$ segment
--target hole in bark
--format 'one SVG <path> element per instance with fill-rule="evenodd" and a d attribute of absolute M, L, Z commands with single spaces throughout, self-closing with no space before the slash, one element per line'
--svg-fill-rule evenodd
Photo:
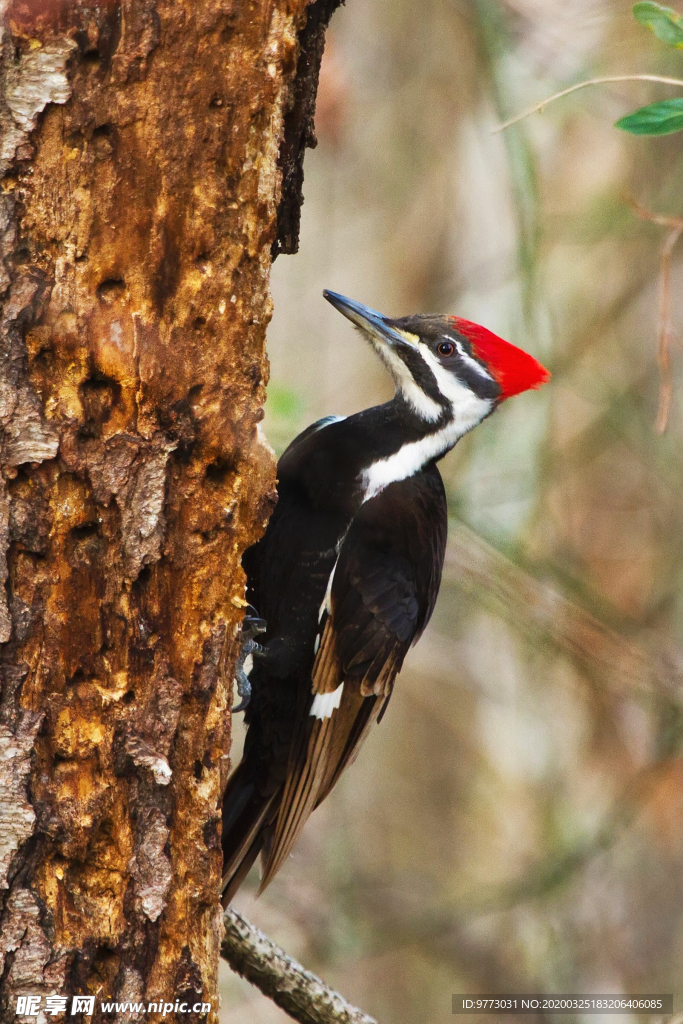
<path fill-rule="evenodd" d="M 115 405 L 120 401 L 121 393 L 121 385 L 115 380 L 103 374 L 96 372 L 80 385 L 79 391 L 85 417 L 85 422 L 80 431 L 80 435 L 86 437 L 98 436 L 101 424 L 107 422 Z"/>
<path fill-rule="evenodd" d="M 181 462 L 186 462 L 190 457 L 197 438 L 197 428 L 193 410 L 189 399 L 185 398 L 175 403 L 167 410 L 160 410 L 159 415 L 160 425 L 177 444 L 175 455 Z"/>
<path fill-rule="evenodd" d="M 106 946 L 106 941 L 96 947 L 96 953 L 92 961 L 91 969 L 94 977 L 105 980 L 104 991 L 115 991 L 114 980 L 119 970 L 120 952 L 115 952 Z M 103 842 L 104 848 L 118 847 L 118 836 L 121 828 L 110 820 L 104 820 L 99 825 L 91 841 L 91 848 L 95 848 L 95 837 Z"/>
<path fill-rule="evenodd" d="M 235 470 L 234 464 L 231 460 L 224 458 L 220 458 L 207 465 L 205 472 L 205 476 L 207 483 L 216 486 L 222 485 Z"/>
<path fill-rule="evenodd" d="M 92 134 L 91 143 L 92 150 L 97 159 L 106 159 L 113 153 L 113 125 L 106 123 L 95 128 Z"/>
<path fill-rule="evenodd" d="M 104 281 L 98 286 L 97 291 L 98 298 L 107 304 L 111 304 L 121 298 L 125 292 L 126 285 L 124 279 L 119 279 L 111 278 Z"/>
<path fill-rule="evenodd" d="M 146 647 L 146 641 L 152 631 L 148 625 L 140 608 L 143 598 L 145 590 L 149 585 L 152 578 L 151 566 L 149 564 L 142 567 L 136 578 L 132 583 L 131 592 L 138 606 L 139 612 L 137 619 L 137 631 L 139 636 L 144 642 Z"/>
<path fill-rule="evenodd" d="M 197 255 L 195 259 L 195 263 L 198 268 L 202 270 L 206 269 L 208 265 L 210 257 L 210 253 L 205 251 Z"/>
<path fill-rule="evenodd" d="M 122 703 L 129 705 L 135 701 L 135 692 L 132 690 L 128 690 L 122 698 Z"/>
<path fill-rule="evenodd" d="M 74 36 L 77 43 L 81 60 L 87 64 L 96 64 L 108 57 L 108 48 L 107 44 L 111 36 L 111 26 L 99 14 L 96 36 L 92 31 L 93 25 L 89 26 L 90 31 L 82 30 L 75 32 Z"/>
<path fill-rule="evenodd" d="M 67 563 L 74 569 L 97 575 L 99 571 L 99 560 L 102 550 L 102 544 L 100 526 L 99 522 L 94 521 L 79 524 L 69 530 L 69 541 L 65 551 Z"/>
<path fill-rule="evenodd" d="M 206 325 L 206 319 L 201 316 L 197 316 L 193 322 L 193 326 L 194 330 L 199 330 Z"/>
<path fill-rule="evenodd" d="M 49 344 L 45 344 L 36 354 L 34 360 L 34 364 L 39 368 L 46 368 L 52 365 L 53 358 L 54 353 L 52 348 Z"/>
<path fill-rule="evenodd" d="M 222 30 L 220 34 L 220 39 L 222 43 L 228 43 L 231 41 L 235 31 L 236 19 L 233 22 L 229 21 Z M 228 14 L 228 18 L 230 17 Z"/>
<path fill-rule="evenodd" d="M 99 536 L 100 532 L 100 524 L 97 520 L 76 525 L 70 531 L 71 537 L 76 541 L 82 541 L 92 537 Z"/>
<path fill-rule="evenodd" d="M 146 564 L 141 569 L 134 583 L 134 587 L 137 591 L 141 591 L 146 586 L 150 583 L 152 576 L 152 569 L 150 564 Z"/>
<path fill-rule="evenodd" d="M 220 849 L 221 843 L 219 827 L 220 819 L 213 819 L 205 824 L 202 830 L 204 842 L 207 849 Z"/>
<path fill-rule="evenodd" d="M 30 250 L 26 247 L 20 247 L 15 254 L 15 262 L 18 264 L 24 264 L 30 262 Z"/>
<path fill-rule="evenodd" d="M 219 108 L 224 105 L 224 101 L 222 97 L 218 94 L 214 94 L 209 104 L 210 108 Z"/>
<path fill-rule="evenodd" d="M 196 780 L 199 781 L 201 780 L 203 772 L 203 763 L 199 760 L 194 761 L 194 775 Z"/>
<path fill-rule="evenodd" d="M 79 667 L 69 679 L 68 682 L 68 686 L 73 687 L 77 686 L 85 680 L 85 674 L 82 668 Z"/>

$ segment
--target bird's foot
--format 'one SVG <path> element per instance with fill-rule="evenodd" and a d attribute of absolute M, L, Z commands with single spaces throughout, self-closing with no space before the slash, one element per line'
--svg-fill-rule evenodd
<path fill-rule="evenodd" d="M 254 607 L 248 604 L 241 628 L 241 645 L 235 672 L 235 681 L 240 702 L 231 709 L 233 714 L 245 710 L 249 703 L 251 696 L 251 684 L 245 667 L 245 663 L 249 657 L 261 651 L 261 647 L 253 638 L 267 629 L 265 620 L 259 617 Z"/>
<path fill-rule="evenodd" d="M 266 631 L 267 627 L 266 620 L 260 617 L 253 606 L 250 603 L 246 608 L 241 628 L 241 638 L 243 643 L 253 640 L 255 636 Z"/>

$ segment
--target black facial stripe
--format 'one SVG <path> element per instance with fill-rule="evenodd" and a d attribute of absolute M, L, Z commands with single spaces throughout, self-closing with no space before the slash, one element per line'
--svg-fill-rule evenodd
<path fill-rule="evenodd" d="M 457 345 L 461 345 L 464 352 L 480 365 L 486 373 L 491 373 L 473 351 L 471 342 L 455 328 L 450 318 L 435 316 L 414 316 L 399 319 L 393 322 L 397 328 L 415 335 L 427 346 L 446 371 L 450 373 L 479 397 L 495 402 L 500 399 L 502 389 L 496 380 L 480 374 L 459 355 Z M 420 356 L 414 349 L 409 350 L 412 362 L 404 355 L 405 350 L 401 348 L 400 356 L 409 367 L 416 381 L 423 390 L 443 407 L 448 407 L 437 388 L 433 375 Z M 441 356 L 437 350 L 438 343 L 445 340 L 452 340 L 456 345 L 456 352 L 450 356 Z M 420 373 L 429 375 L 434 390 L 429 390 L 422 382 Z M 418 359 L 423 370 L 415 368 Z"/>
<path fill-rule="evenodd" d="M 448 331 L 442 331 L 439 337 L 443 340 L 452 340 L 456 345 L 456 352 L 450 357 L 439 356 L 438 351 L 436 354 L 444 368 L 455 375 L 460 381 L 471 389 L 481 399 L 499 400 L 501 393 L 501 388 L 497 381 L 491 377 L 490 371 L 474 353 L 471 341 L 454 328 L 449 327 Z M 481 366 L 484 372 L 480 374 L 458 353 L 458 345 L 462 347 L 462 351 Z"/>
<path fill-rule="evenodd" d="M 456 375 L 459 380 L 473 391 L 479 398 L 497 400 L 501 394 L 501 388 L 497 381 L 483 376 L 462 359 L 453 360 L 454 366 L 449 370 Z"/>
<path fill-rule="evenodd" d="M 482 399 L 497 400 L 502 392 L 500 386 L 495 380 L 478 373 L 475 369 L 459 356 L 456 349 L 455 353 L 448 357 L 441 357 L 435 352 L 434 354 L 446 371 L 450 373 Z M 398 352 L 420 389 L 443 408 L 448 408 L 448 402 L 441 393 L 433 373 L 417 349 L 402 346 Z"/>
<path fill-rule="evenodd" d="M 449 406 L 446 400 L 439 390 L 436 378 L 418 350 L 407 344 L 397 347 L 396 351 L 409 370 L 416 383 L 426 396 L 445 409 Z"/>

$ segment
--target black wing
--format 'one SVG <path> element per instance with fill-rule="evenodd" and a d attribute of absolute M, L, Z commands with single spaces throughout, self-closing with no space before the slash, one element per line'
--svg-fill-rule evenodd
<path fill-rule="evenodd" d="M 362 506 L 342 543 L 334 571 L 330 597 L 321 615 L 319 647 L 307 689 L 300 695 L 297 727 L 292 737 L 282 798 L 265 863 L 261 888 L 266 886 L 289 853 L 309 814 L 327 795 L 345 767 L 352 762 L 370 727 L 381 715 L 391 695 L 394 682 L 409 647 L 419 638 L 431 615 L 439 588 L 446 544 L 447 516 L 445 495 L 438 470 L 434 465 L 406 480 L 393 484 Z"/>
<path fill-rule="evenodd" d="M 247 598 L 267 624 L 267 632 L 259 639 L 271 652 L 268 673 L 280 677 L 308 677 L 313 661 L 312 641 L 315 634 L 318 610 L 332 568 L 337 557 L 338 544 L 347 528 L 348 518 L 341 513 L 322 508 L 312 497 L 301 474 L 311 460 L 311 446 L 321 430 L 337 421 L 338 417 L 327 417 L 310 426 L 291 443 L 278 462 L 278 500 L 263 538 L 244 553 L 243 566 L 247 574 Z"/>

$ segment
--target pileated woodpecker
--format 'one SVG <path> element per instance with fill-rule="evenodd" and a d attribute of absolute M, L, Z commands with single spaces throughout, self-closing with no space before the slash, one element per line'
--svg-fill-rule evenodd
<path fill-rule="evenodd" d="M 397 391 L 392 401 L 348 417 L 325 417 L 301 433 L 289 446 L 278 463 L 278 503 L 263 538 L 244 555 L 248 599 L 266 621 L 247 620 L 245 651 L 254 652 L 249 680 L 240 670 L 237 682 L 248 727 L 242 761 L 229 779 L 223 803 L 224 903 L 228 904 L 260 852 L 263 865 L 261 891 L 271 880 L 291 850 L 310 813 L 325 797 L 354 757 L 372 725 L 382 718 L 407 651 L 420 637 L 432 613 L 440 584 L 447 534 L 447 506 L 437 461 L 505 399 L 548 381 L 549 373 L 533 357 L 474 323 L 454 317 L 423 315 L 391 319 L 334 292 L 325 291 L 323 296 L 366 335 L 394 378 Z M 265 631 L 261 644 L 252 642 L 257 631 Z"/>

